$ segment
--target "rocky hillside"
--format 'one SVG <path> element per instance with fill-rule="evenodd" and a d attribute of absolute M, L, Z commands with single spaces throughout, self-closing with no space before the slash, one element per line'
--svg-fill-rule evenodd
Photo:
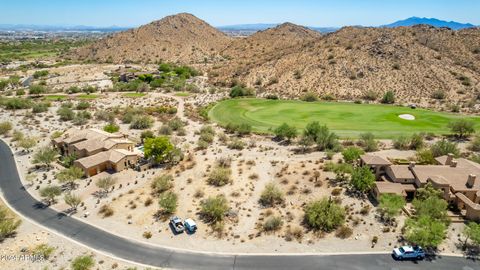
<path fill-rule="evenodd" d="M 333 33 L 312 39 L 308 39 L 293 46 L 287 46 L 273 50 L 264 49 L 253 57 L 247 49 L 237 51 L 236 57 L 231 57 L 232 53 L 228 53 L 229 63 L 211 70 L 213 81 L 222 84 L 233 81 L 240 81 L 257 88 L 261 92 L 266 90 L 290 97 L 297 97 L 308 91 L 316 92 L 320 95 L 331 95 L 343 99 L 354 99 L 375 93 L 380 96 L 386 91 L 391 90 L 395 91 L 399 100 L 421 103 L 433 101 L 432 96 L 441 92 L 451 101 L 470 100 L 478 95 L 480 90 L 480 29 L 467 29 L 459 31 L 422 26 L 389 29 L 383 28 L 363 28 L 347 27 Z M 248 44 L 247 38 L 244 42 Z"/>
<path fill-rule="evenodd" d="M 189 14 L 177 14 L 130 31 L 119 33 L 73 52 L 70 56 L 83 60 L 87 59 L 114 62 L 148 62 L 163 61 L 190 64 L 203 64 L 195 66 L 208 72 L 211 82 L 225 87 L 237 81 L 256 88 L 258 92 L 273 92 L 286 97 L 298 97 L 309 91 L 342 99 L 356 99 L 368 96 L 372 98 L 390 90 L 394 91 L 399 101 L 436 105 L 447 99 L 449 106 L 456 102 L 463 106 L 471 106 L 480 94 L 480 28 L 473 28 L 456 31 L 422 25 L 410 27 L 378 28 L 345 27 L 335 32 L 324 35 L 300 26 L 288 23 L 256 33 L 246 38 L 230 38 L 201 20 Z"/>
<path fill-rule="evenodd" d="M 69 54 L 69 57 L 82 60 L 92 60 L 106 62 L 154 62 L 158 61 L 181 62 L 201 62 L 209 58 L 215 57 L 217 52 L 228 45 L 230 38 L 205 22 L 190 14 L 184 13 L 166 17 L 162 19 L 140 27 L 112 35 L 89 46 L 81 48 Z"/>

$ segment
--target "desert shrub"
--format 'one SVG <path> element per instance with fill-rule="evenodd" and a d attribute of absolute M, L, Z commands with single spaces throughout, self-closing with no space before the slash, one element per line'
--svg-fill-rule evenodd
<path fill-rule="evenodd" d="M 393 145 L 395 149 L 401 150 L 405 150 L 409 149 L 410 145 L 410 141 L 408 137 L 402 135 L 398 137 L 393 140 Z"/>
<path fill-rule="evenodd" d="M 85 110 L 89 108 L 90 108 L 90 103 L 85 101 L 83 101 L 79 102 L 76 106 L 76 109 L 79 110 Z"/>
<path fill-rule="evenodd" d="M 3 122 L 1 122 L 0 125 L 0 135 L 4 135 L 11 131 L 13 127 L 11 123 L 7 121 Z"/>
<path fill-rule="evenodd" d="M 16 231 L 16 229 L 20 226 L 21 222 L 21 220 L 20 220 L 13 215 L 7 208 L 1 205 L 0 206 L 0 242 L 4 240 L 6 238 L 14 235 Z"/>
<path fill-rule="evenodd" d="M 433 154 L 432 150 L 428 148 L 424 149 L 417 150 L 416 157 L 418 163 L 423 164 L 436 164 L 435 156 Z"/>
<path fill-rule="evenodd" d="M 98 212 L 104 218 L 110 217 L 113 216 L 114 212 L 113 208 L 106 204 L 101 207 L 100 208 Z"/>
<path fill-rule="evenodd" d="M 373 152 L 377 150 L 378 148 L 378 142 L 375 138 L 375 136 L 371 133 L 370 132 L 366 133 L 360 134 L 360 138 L 359 143 L 363 148 L 366 152 Z"/>
<path fill-rule="evenodd" d="M 36 85 L 31 85 L 29 88 L 29 94 L 32 95 L 38 95 L 43 94 L 47 92 L 47 90 L 45 86 L 38 84 L 34 84 Z"/>
<path fill-rule="evenodd" d="M 164 125 L 166 124 L 162 125 L 159 129 L 159 134 L 162 135 L 171 135 L 173 132 L 172 128 L 168 125 Z"/>
<path fill-rule="evenodd" d="M 151 232 L 149 231 L 145 231 L 142 235 L 142 237 L 146 238 L 144 239 L 149 239 L 153 236 Z"/>
<path fill-rule="evenodd" d="M 73 260 L 71 264 L 72 270 L 89 270 L 93 268 L 95 264 L 95 262 L 93 258 L 91 256 L 85 255 L 86 256 L 81 256 L 77 257 Z"/>
<path fill-rule="evenodd" d="M 316 142 L 317 146 L 321 151 L 326 150 L 336 150 L 339 146 L 338 137 L 335 133 L 330 131 L 326 125 L 321 125 L 316 121 L 307 124 L 303 132 L 303 136 L 308 138 L 312 141 Z"/>
<path fill-rule="evenodd" d="M 480 150 L 480 135 L 476 135 L 470 142 L 468 146 L 468 150 L 469 149 L 472 151 L 479 152 Z"/>
<path fill-rule="evenodd" d="M 240 150 L 244 149 L 245 145 L 245 144 L 242 140 L 237 138 L 233 138 L 228 144 L 227 147 L 231 149 Z"/>
<path fill-rule="evenodd" d="M 232 88 L 231 89 L 229 94 L 231 98 L 241 97 L 246 96 L 255 96 L 255 91 L 256 90 L 249 88 L 244 87 L 237 85 Z"/>
<path fill-rule="evenodd" d="M 39 71 L 35 71 L 33 74 L 33 77 L 36 79 L 47 76 L 49 73 L 49 71 L 47 70 L 37 70 Z"/>
<path fill-rule="evenodd" d="M 151 128 L 153 124 L 153 120 L 148 116 L 139 116 L 141 115 L 133 117 L 133 118 L 130 124 L 130 129 L 147 129 Z"/>
<path fill-rule="evenodd" d="M 40 245 L 35 246 L 32 251 L 32 255 L 44 258 L 44 259 L 48 259 L 52 254 L 55 250 L 55 248 L 46 244 L 38 244 Z"/>
<path fill-rule="evenodd" d="M 434 92 L 433 92 L 431 96 L 433 99 L 442 100 L 446 98 L 446 92 L 442 90 L 438 90 Z"/>
<path fill-rule="evenodd" d="M 145 139 L 150 138 L 154 138 L 155 136 L 155 134 L 150 130 L 144 130 L 146 131 L 142 131 L 140 137 L 142 141 L 142 143 Z"/>
<path fill-rule="evenodd" d="M 231 175 L 231 171 L 229 168 L 225 168 L 217 166 L 210 173 L 207 179 L 207 183 L 211 185 L 218 186 L 223 186 L 227 184 L 232 182 Z"/>
<path fill-rule="evenodd" d="M 443 139 L 439 141 L 438 141 L 431 146 L 430 149 L 432 153 L 433 157 L 437 157 L 445 155 L 451 153 L 456 156 L 460 155 L 460 151 L 456 143 L 454 143 L 444 139 Z"/>
<path fill-rule="evenodd" d="M 334 230 L 345 222 L 345 211 L 343 207 L 330 199 L 325 197 L 319 200 L 308 203 L 304 210 L 305 212 L 305 220 L 307 225 L 314 229 L 329 232 Z"/>
<path fill-rule="evenodd" d="M 165 174 L 164 175 L 158 176 L 154 178 L 151 184 L 151 189 L 152 187 L 153 192 L 159 194 L 171 189 L 172 187 L 173 189 L 173 178 L 171 175 Z"/>
<path fill-rule="evenodd" d="M 32 106 L 32 113 L 40 113 L 47 112 L 49 107 L 50 107 L 50 104 L 46 102 L 41 102 L 37 103 L 34 103 Z"/>
<path fill-rule="evenodd" d="M 309 102 L 313 102 L 318 101 L 318 97 L 315 93 L 311 92 L 308 92 L 304 94 L 301 98 L 302 101 Z"/>
<path fill-rule="evenodd" d="M 184 127 L 185 124 L 184 123 L 180 118 L 176 117 L 175 117 L 169 121 L 168 122 L 168 126 L 174 131 L 176 131 Z"/>
<path fill-rule="evenodd" d="M 89 121 L 87 120 L 91 119 L 91 114 L 87 111 L 81 111 L 76 114 L 72 121 L 73 124 L 78 125 L 84 125 Z"/>
<path fill-rule="evenodd" d="M 103 128 L 103 130 L 109 133 L 115 133 L 119 131 L 120 129 L 120 128 L 117 124 L 113 123 L 112 123 L 105 125 Z"/>
<path fill-rule="evenodd" d="M 174 193 L 170 191 L 164 193 L 160 195 L 159 200 L 159 205 L 163 214 L 168 215 L 175 213 L 177 206 L 178 196 Z"/>
<path fill-rule="evenodd" d="M 60 187 L 58 186 L 47 186 L 39 190 L 39 195 L 46 200 L 48 204 L 52 204 L 56 202 L 56 197 L 60 195 L 62 191 Z"/>
<path fill-rule="evenodd" d="M 95 117 L 98 121 L 99 120 L 107 122 L 111 122 L 110 123 L 114 121 L 115 119 L 115 114 L 106 110 L 100 110 L 95 113 Z"/>
<path fill-rule="evenodd" d="M 274 131 L 274 133 L 278 139 L 282 140 L 285 138 L 289 141 L 293 139 L 297 136 L 297 129 L 293 126 L 288 125 L 287 123 L 283 123 L 283 124 L 277 127 Z"/>
<path fill-rule="evenodd" d="M 72 109 L 71 109 L 67 107 L 61 107 L 57 110 L 57 114 L 59 115 L 61 121 L 70 121 L 74 119 L 75 115 L 75 114 Z"/>
<path fill-rule="evenodd" d="M 210 144 L 207 142 L 203 140 L 199 139 L 197 142 L 197 149 L 202 150 L 204 150 L 208 148 Z"/>
<path fill-rule="evenodd" d="M 382 98 L 381 102 L 385 104 L 393 104 L 395 101 L 395 96 L 393 91 L 387 91 Z"/>
<path fill-rule="evenodd" d="M 370 90 L 368 91 L 363 95 L 363 99 L 373 101 L 377 100 L 378 96 L 378 93 L 374 91 Z"/>
<path fill-rule="evenodd" d="M 27 109 L 31 107 L 32 106 L 32 102 L 30 99 L 16 98 L 10 98 L 2 102 L 2 106 L 3 106 L 8 110 L 12 110 Z"/>
<path fill-rule="evenodd" d="M 410 149 L 412 149 L 416 150 L 420 149 L 424 147 L 424 135 L 420 133 L 416 133 L 412 135 L 410 139 L 410 146 L 409 144 Z"/>
<path fill-rule="evenodd" d="M 281 204 L 284 200 L 284 193 L 273 183 L 268 183 L 265 187 L 265 188 L 261 194 L 259 202 L 264 206 L 271 207 L 275 206 L 277 204 Z"/>
<path fill-rule="evenodd" d="M 299 227 L 295 227 L 293 228 L 288 228 L 285 235 L 285 240 L 288 241 L 295 239 L 300 242 L 302 239 L 304 235 L 303 229 Z"/>
<path fill-rule="evenodd" d="M 464 119 L 459 119 L 449 123 L 448 125 L 452 132 L 453 133 L 459 138 L 464 138 L 475 132 L 475 122 Z"/>
<path fill-rule="evenodd" d="M 364 152 L 361 148 L 355 147 L 352 146 L 347 148 L 342 151 L 343 158 L 345 162 L 349 163 L 353 163 L 360 158 L 361 155 L 365 153 Z"/>
<path fill-rule="evenodd" d="M 277 216 L 271 216 L 269 217 L 268 217 L 262 226 L 263 230 L 267 232 L 277 231 L 282 228 L 283 222 L 283 221 L 281 217 Z"/>
<path fill-rule="evenodd" d="M 209 197 L 209 198 L 201 202 L 201 213 L 205 219 L 206 221 L 214 223 L 221 221 L 222 221 L 225 215 L 229 209 L 228 201 L 225 197 L 221 195 L 218 195 L 214 197 Z"/>
<path fill-rule="evenodd" d="M 353 234 L 353 230 L 350 227 L 343 225 L 337 229 L 335 235 L 339 238 L 344 239 L 348 238 Z"/>

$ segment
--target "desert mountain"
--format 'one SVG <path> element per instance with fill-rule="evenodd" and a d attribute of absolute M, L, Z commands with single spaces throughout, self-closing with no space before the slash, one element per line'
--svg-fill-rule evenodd
<path fill-rule="evenodd" d="M 307 91 L 312 91 L 322 95 L 330 94 L 338 98 L 352 99 L 361 97 L 372 91 L 379 95 L 388 90 L 395 91 L 400 100 L 419 101 L 423 98 L 430 98 L 432 94 L 441 91 L 451 100 L 470 99 L 477 95 L 480 87 L 480 29 L 466 29 L 457 31 L 424 26 L 392 28 L 367 28 L 347 27 L 327 35 L 307 40 L 296 45 L 272 50 L 266 49 L 264 53 L 249 58 L 250 52 L 244 48 L 226 64 L 212 71 L 214 79 L 218 84 L 235 80 L 243 82 L 262 91 L 267 90 L 287 96 L 300 96 Z"/>
<path fill-rule="evenodd" d="M 175 62 L 195 62 L 204 61 L 204 59 L 214 57 L 216 52 L 223 48 L 230 42 L 230 38 L 220 31 L 194 16 L 186 13 L 183 13 L 166 17 L 162 19 L 140 27 L 115 34 L 107 38 L 101 40 L 89 46 L 77 50 L 69 56 L 77 59 L 116 62 L 153 62 L 161 60 Z"/>
<path fill-rule="evenodd" d="M 307 28 L 289 23 L 279 25 L 244 38 L 230 38 L 201 20 L 187 13 L 171 16 L 133 30 L 119 33 L 78 50 L 75 55 L 81 59 L 120 62 L 136 61 L 141 62 L 152 62 L 160 60 L 190 64 L 203 63 L 208 60 L 206 65 L 195 65 L 209 72 L 211 83 L 227 86 L 235 82 L 241 82 L 262 92 L 273 92 L 286 97 L 298 97 L 309 91 L 342 99 L 354 99 L 375 93 L 379 96 L 389 90 L 395 91 L 398 101 L 421 103 L 433 102 L 432 95 L 437 95 L 460 105 L 470 106 L 480 95 L 480 28 L 470 28 L 457 31 L 424 25 L 390 28 L 345 27 L 335 32 L 323 35 Z"/>
<path fill-rule="evenodd" d="M 462 29 L 475 27 L 475 26 L 469 23 L 461 23 L 453 21 L 445 21 L 433 18 L 427 18 L 411 17 L 404 20 L 402 20 L 386 25 L 382 26 L 385 27 L 392 27 L 411 26 L 423 24 L 438 27 L 446 27 L 450 28 L 454 30 L 458 30 Z"/>

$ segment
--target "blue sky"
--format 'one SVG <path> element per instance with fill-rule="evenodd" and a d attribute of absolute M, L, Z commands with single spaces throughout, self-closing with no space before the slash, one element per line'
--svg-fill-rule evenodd
<path fill-rule="evenodd" d="M 215 26 L 250 23 L 279 23 L 287 21 L 308 26 L 335 26 L 356 25 L 375 26 L 389 23 L 412 16 L 425 17 L 433 17 L 441 19 L 472 23 L 480 26 L 480 0 L 474 0 L 332 0 L 328 1 L 318 0 L 222 0 L 89 0 L 0 0 L 0 7 L 3 11 L 0 20 L 0 24 L 38 24 L 47 25 L 136 26 L 156 20 L 168 15 L 184 12 L 189 12 Z"/>

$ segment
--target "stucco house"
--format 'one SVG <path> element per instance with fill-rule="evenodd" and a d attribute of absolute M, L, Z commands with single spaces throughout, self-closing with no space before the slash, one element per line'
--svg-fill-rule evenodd
<path fill-rule="evenodd" d="M 86 176 L 92 176 L 107 170 L 117 172 L 126 169 L 134 167 L 139 159 L 140 153 L 134 149 L 134 143 L 129 140 L 126 135 L 119 133 L 110 133 L 96 129 L 88 129 L 82 130 L 76 129 L 72 129 L 65 132 L 63 136 L 52 140 L 52 144 L 59 150 L 62 155 L 74 155 L 77 159 L 74 163 L 74 165 L 84 170 Z"/>
<path fill-rule="evenodd" d="M 463 158 L 455 159 L 451 154 L 436 158 L 437 165 L 418 165 L 412 162 L 408 165 L 386 165 L 388 160 L 379 161 L 380 157 L 373 158 L 371 154 L 361 156 L 361 164 L 372 168 L 375 173 L 380 172 L 377 176 L 377 181 L 373 190 L 373 194 L 378 198 L 381 194 L 397 194 L 409 199 L 413 199 L 416 189 L 423 187 L 429 182 L 434 187 L 443 191 L 443 198 L 458 208 L 467 219 L 480 220 L 480 181 L 476 178 L 480 173 L 480 164 L 471 161 Z"/>

